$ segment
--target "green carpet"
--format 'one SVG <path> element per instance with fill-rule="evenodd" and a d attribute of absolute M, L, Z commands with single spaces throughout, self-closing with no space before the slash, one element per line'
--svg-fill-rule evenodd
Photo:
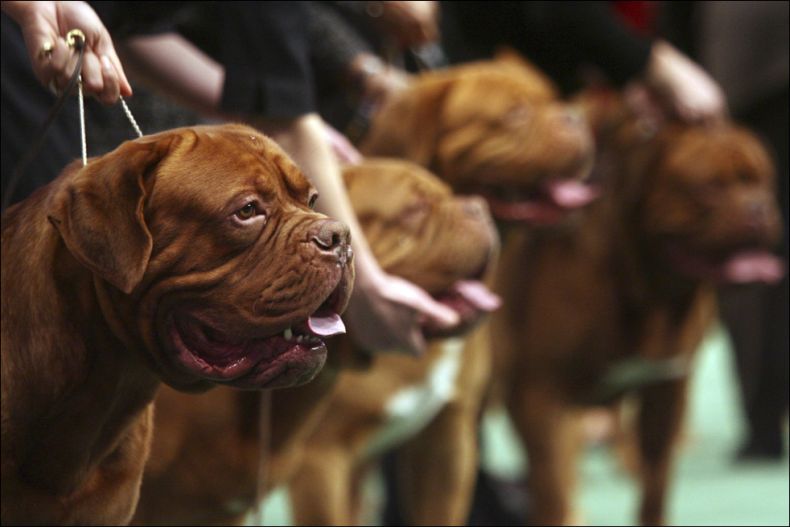
<path fill-rule="evenodd" d="M 711 332 L 699 353 L 693 378 L 685 442 L 677 463 L 669 497 L 668 520 L 673 525 L 788 525 L 790 518 L 788 502 L 788 462 L 772 463 L 733 464 L 731 458 L 741 436 L 743 419 L 740 409 L 729 343 L 725 334 L 718 328 Z M 584 455 L 580 468 L 579 493 L 576 504 L 582 520 L 587 525 L 632 525 L 636 517 L 638 491 L 631 479 L 621 471 L 606 448 L 590 448 Z M 517 474 L 525 465 L 523 455 L 512 434 L 512 430 L 502 414 L 492 414 L 486 418 L 486 447 L 483 454 L 485 464 L 504 476 Z"/>

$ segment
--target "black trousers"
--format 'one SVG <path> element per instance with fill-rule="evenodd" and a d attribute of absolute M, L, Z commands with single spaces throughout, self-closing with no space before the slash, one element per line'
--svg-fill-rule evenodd
<path fill-rule="evenodd" d="M 771 286 L 757 284 L 722 288 L 720 292 L 720 309 L 722 319 L 730 334 L 734 349 L 744 411 L 748 426 L 746 442 L 756 449 L 780 452 L 782 447 L 782 424 L 788 408 L 789 379 L 788 348 L 788 278 L 786 274 L 781 283 Z M 777 171 L 778 194 L 783 217 L 784 230 L 781 253 L 788 262 L 788 88 L 764 99 L 736 118 L 759 134 L 773 152 Z"/>

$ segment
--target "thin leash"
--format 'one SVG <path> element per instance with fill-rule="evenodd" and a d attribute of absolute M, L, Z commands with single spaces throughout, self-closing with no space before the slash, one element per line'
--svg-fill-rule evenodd
<path fill-rule="evenodd" d="M 59 95 L 43 123 L 35 135 L 35 141 L 20 159 L 16 166 L 3 195 L 0 210 L 5 211 L 21 178 L 30 162 L 36 157 L 43 145 L 46 135 L 58 114 L 76 86 L 78 93 L 82 165 L 87 166 L 87 146 L 83 88 L 81 74 L 83 63 L 86 39 L 84 33 L 78 29 L 73 29 L 66 34 L 66 43 L 73 49 L 77 51 L 77 62 L 65 89 Z M 123 110 L 139 138 L 143 133 L 133 116 L 123 97 L 119 96 Z M 51 51 L 51 45 L 45 45 L 41 52 Z"/>
<path fill-rule="evenodd" d="M 257 525 L 266 525 L 265 518 L 265 511 L 263 506 L 266 495 L 266 489 L 268 482 L 268 470 L 271 445 L 272 414 L 271 405 L 271 390 L 264 390 L 259 394 L 260 411 L 258 424 L 259 448 L 259 461 L 256 493 L 254 514 Z"/>
<path fill-rule="evenodd" d="M 80 125 L 81 139 L 81 146 L 83 166 L 87 166 L 87 150 L 86 129 L 84 109 L 84 103 L 83 86 L 81 73 L 82 57 L 84 51 L 85 35 L 78 29 L 70 31 L 65 38 L 70 47 L 74 47 L 79 50 L 80 56 L 75 72 L 78 77 L 78 94 Z M 119 99 L 123 110 L 139 139 L 144 135 L 126 103 L 123 97 L 119 95 Z"/>

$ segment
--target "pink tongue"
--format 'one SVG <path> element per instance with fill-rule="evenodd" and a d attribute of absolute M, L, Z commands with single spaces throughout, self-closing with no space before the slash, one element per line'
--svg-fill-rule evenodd
<path fill-rule="evenodd" d="M 313 315 L 308 318 L 308 326 L 311 332 L 317 335 L 326 337 L 345 333 L 346 330 L 343 322 L 338 314 L 334 314 L 327 316 L 317 316 Z"/>
<path fill-rule="evenodd" d="M 736 255 L 729 259 L 724 263 L 723 272 L 724 277 L 729 281 L 736 283 L 754 282 L 777 283 L 784 275 L 785 269 L 781 259 L 768 252 L 744 252 Z"/>
<path fill-rule="evenodd" d="M 589 203 L 598 197 L 599 191 L 587 184 L 576 181 L 558 181 L 547 184 L 547 190 L 552 199 L 558 206 L 569 209 L 581 207 Z"/>
<path fill-rule="evenodd" d="M 501 306 L 501 300 L 497 295 L 493 293 L 480 281 L 475 281 L 469 280 L 467 281 L 460 281 L 455 284 L 454 288 L 461 296 L 475 307 L 480 310 L 488 312 L 495 310 Z"/>

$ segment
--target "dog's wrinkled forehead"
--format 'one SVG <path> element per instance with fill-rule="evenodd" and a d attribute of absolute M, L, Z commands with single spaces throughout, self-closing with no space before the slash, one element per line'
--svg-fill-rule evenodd
<path fill-rule="evenodd" d="M 364 217 L 372 216 L 382 219 L 398 217 L 403 210 L 418 204 L 423 205 L 436 204 L 453 196 L 448 185 L 414 163 L 398 160 L 370 159 L 361 166 L 346 168 L 344 175 L 357 215 Z"/>
<path fill-rule="evenodd" d="M 756 180 L 769 180 L 773 173 L 772 165 L 765 149 L 751 133 L 735 127 L 721 126 L 712 129 L 692 128 L 681 133 L 668 153 L 665 161 L 668 174 L 689 179 L 705 181 L 712 179 L 728 180 L 741 178 L 752 178 Z"/>
<path fill-rule="evenodd" d="M 482 78 L 471 77 L 464 82 L 459 82 L 454 88 L 447 106 L 446 118 L 451 120 L 468 121 L 481 120 L 495 123 L 501 120 L 508 121 L 513 113 L 528 111 L 534 112 L 536 108 L 546 104 L 550 101 L 540 96 L 535 96 L 525 84 L 506 77 Z M 484 103 L 479 102 L 481 94 L 489 94 Z"/>
<path fill-rule="evenodd" d="M 208 206 L 220 207 L 240 192 L 254 193 L 273 200 L 294 200 L 304 204 L 313 190 L 312 185 L 281 148 L 270 139 L 251 128 L 239 125 L 228 125 L 220 127 L 196 127 L 180 131 L 182 138 L 159 167 L 156 192 L 176 195 L 179 199 L 193 204 L 202 203 Z"/>

